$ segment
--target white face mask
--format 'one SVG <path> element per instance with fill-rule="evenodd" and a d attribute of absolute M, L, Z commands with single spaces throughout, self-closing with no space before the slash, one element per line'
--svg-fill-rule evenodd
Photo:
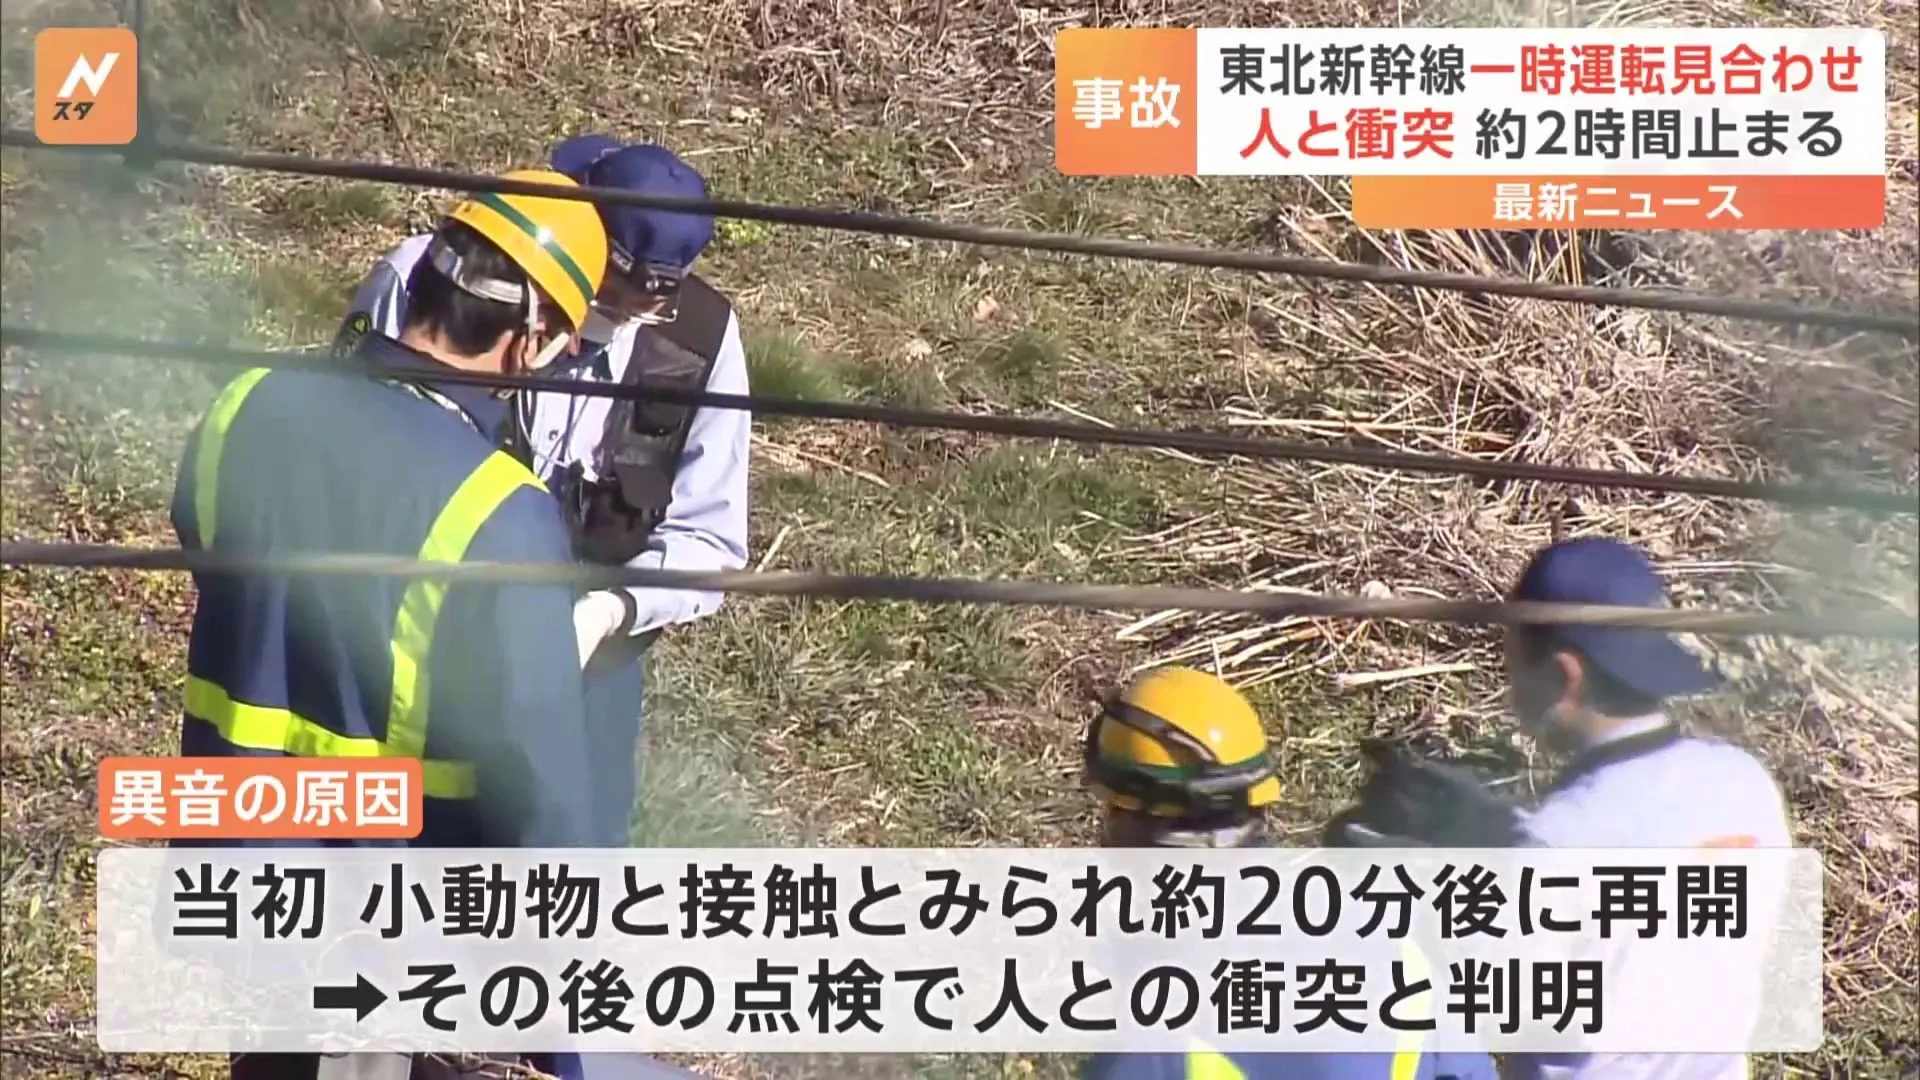
<path fill-rule="evenodd" d="M 522 439 L 530 443 L 533 425 L 535 394 L 523 391 L 514 391 L 509 397 L 513 420 Z M 563 332 L 554 336 L 529 363 L 524 374 L 538 375 L 554 361 L 566 348 L 570 341 L 570 335 Z"/>
<path fill-rule="evenodd" d="M 545 345 L 531 362 L 528 370 L 536 372 L 548 366 L 566 349 L 570 342 L 570 335 L 563 332 L 555 336 Z"/>
<path fill-rule="evenodd" d="M 583 340 L 600 344 L 604 344 L 611 340 L 627 323 L 614 320 L 608 317 L 597 307 L 591 307 L 583 323 L 581 334 Z"/>

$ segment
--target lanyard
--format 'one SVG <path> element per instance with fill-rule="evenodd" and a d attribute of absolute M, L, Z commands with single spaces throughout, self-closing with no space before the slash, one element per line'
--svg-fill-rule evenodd
<path fill-rule="evenodd" d="M 552 393 L 529 394 L 528 418 L 523 435 L 526 446 L 525 458 L 531 468 L 544 475 L 557 475 L 570 456 L 577 427 L 591 398 L 581 394 L 567 394 L 567 411 L 558 442 L 551 447 L 536 452 L 532 428 L 539 417 L 538 404 Z M 584 353 L 569 365 L 567 376 L 577 381 L 596 381 L 594 364 L 600 358 L 609 354 L 610 343 L 597 345 L 592 352 Z"/>

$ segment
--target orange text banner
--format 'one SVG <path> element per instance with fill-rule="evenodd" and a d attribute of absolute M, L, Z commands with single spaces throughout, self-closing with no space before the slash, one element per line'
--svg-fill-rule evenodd
<path fill-rule="evenodd" d="M 1733 229 L 1870 229 L 1885 225 L 1885 181 L 1883 176 L 1665 176 L 1500 177 L 1496 176 L 1362 176 L 1353 178 L 1353 217 L 1357 226 L 1376 229 L 1513 229 L 1630 228 L 1674 230 Z"/>
<path fill-rule="evenodd" d="M 1056 35 L 1055 132 L 1057 168 L 1065 175 L 1194 175 L 1197 161 L 1196 79 L 1198 34 L 1194 29 L 1086 28 L 1062 30 Z"/>
<path fill-rule="evenodd" d="M 39 32 L 35 39 L 34 72 L 34 126 L 37 139 L 49 145 L 124 145 L 133 142 L 138 133 L 139 97 L 139 46 L 134 31 L 124 27 L 50 27 Z"/>
<path fill-rule="evenodd" d="M 114 839 L 343 840 L 412 839 L 421 831 L 422 773 L 420 761 L 404 758 L 231 757 L 227 758 L 109 758 L 100 765 L 98 784 L 101 836 Z"/>

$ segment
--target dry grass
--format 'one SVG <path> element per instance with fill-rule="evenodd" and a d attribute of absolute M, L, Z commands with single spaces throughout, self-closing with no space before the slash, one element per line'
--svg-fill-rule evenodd
<path fill-rule="evenodd" d="M 218 6 L 151 0 L 156 93 L 171 130 L 266 148 L 489 169 L 532 160 L 559 133 L 607 127 L 680 147 L 729 195 L 1578 281 L 1667 282 L 1810 302 L 1910 302 L 1917 289 L 1915 233 L 1897 224 L 1868 235 L 1676 237 L 1357 234 L 1344 219 L 1341 187 L 1290 181 L 1065 182 L 1050 168 L 1050 34 L 1068 24 L 1372 25 L 1416 14 L 1367 2 L 1054 4 L 447 0 L 231 0 Z M 1368 440 L 1383 446 L 1744 477 L 1786 474 L 1914 485 L 1919 391 L 1912 346 L 1533 303 L 963 249 L 730 222 L 708 262 L 747 320 L 756 390 Z M 1468 754 L 1525 784 L 1532 765 L 1501 725 L 1488 638 L 1448 627 L 1250 620 L 1171 613 L 1140 622 L 1069 613 L 737 599 L 701 629 L 668 640 L 654 666 L 641 838 L 689 843 L 1085 843 L 1089 811 L 1072 778 L 1087 691 L 1151 660 L 1213 663 L 1252 686 L 1286 751 L 1283 827 L 1305 833 L 1351 786 L 1356 734 L 1391 731 Z M 1919 605 L 1914 526 L 1684 499 L 1024 444 L 763 421 L 756 436 L 755 559 L 764 567 L 1143 580 L 1489 598 L 1555 532 L 1627 535 L 1660 555 L 1685 602 Z M 92 978 L 83 927 L 92 766 L 103 753 L 163 751 L 171 738 L 188 588 L 171 577 L 6 571 L 6 719 L 0 738 L 7 943 L 0 964 L 7 1074 L 209 1074 L 205 1061 L 100 1060 L 87 1043 Z M 433 220 L 440 194 L 166 168 L 137 183 L 8 153 L 3 179 L 7 318 L 238 339 L 313 340 L 331 327 L 347 284 L 390 243 Z M 1756 747 L 1783 777 L 1802 841 L 1823 850 L 1829 870 L 1829 1044 L 1819 1055 L 1765 1062 L 1765 1076 L 1913 1075 L 1916 1049 L 1915 651 L 1759 640 L 1719 644 L 1741 685 L 1693 719 Z M 5 534 L 171 542 L 160 510 L 180 436 L 206 394 L 205 376 L 164 366 L 47 359 L 6 369 Z M 1818 5 L 1433 5 L 1425 20 L 1875 24 L 1890 32 L 1892 222 L 1914 222 L 1915 9 L 1850 1 Z M 718 1076 L 889 1075 L 892 1060 L 704 1060 Z M 1062 1061 L 916 1061 L 917 1076 L 1061 1075 Z M 9 23 L 7 110 L 20 115 L 25 30 Z"/>

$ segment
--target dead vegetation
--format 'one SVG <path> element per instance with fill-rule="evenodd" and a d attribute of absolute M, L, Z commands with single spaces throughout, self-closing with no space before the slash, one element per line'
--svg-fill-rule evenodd
<path fill-rule="evenodd" d="M 1067 231 L 1215 244 L 1561 281 L 1670 284 L 1807 303 L 1910 305 L 1917 290 L 1914 4 L 1465 5 L 1075 4 L 405 0 L 351 5 L 260 0 L 201 6 L 150 0 L 160 117 L 173 133 L 276 150 L 489 169 L 535 159 L 559 133 L 610 128 L 681 148 L 728 194 Z M 1568 306 L 969 249 L 734 223 L 708 260 L 752 330 L 756 390 L 989 410 L 1053 411 L 1127 425 L 1203 426 L 1597 467 L 1915 485 L 1920 389 L 1913 344 Z M 1628 23 L 1661 18 L 1698 24 L 1883 25 L 1890 35 L 1890 225 L 1866 236 L 1360 235 L 1345 222 L 1341 186 L 1290 181 L 1064 182 L 1050 162 L 1051 33 L 1072 24 L 1353 25 L 1424 21 Z M 1354 735 L 1393 731 L 1527 781 L 1533 766 L 1502 725 L 1489 637 L 1453 628 L 1163 614 L 1150 619 L 741 599 L 658 658 L 646 773 L 649 835 L 679 842 L 1084 843 L 1087 811 L 1071 780 L 1086 692 L 1142 662 L 1212 663 L 1255 688 L 1286 751 L 1284 827 L 1304 834 L 1350 789 Z M 1914 525 L 1674 497 L 1022 445 L 952 435 L 761 423 L 753 557 L 765 568 L 1141 580 L 1476 598 L 1496 597 L 1530 551 L 1553 535 L 1600 531 L 1644 543 L 1669 569 L 1682 604 L 1888 606 L 1920 616 Z M 307 341 L 330 326 L 345 287 L 380 250 L 431 221 L 443 196 L 210 171 L 163 170 L 129 196 L 9 153 L 5 167 L 7 317 L 79 324 L 137 321 L 124 305 L 169 308 L 150 332 Z M 139 604 L 105 603 L 74 575 L 6 571 L 6 1072 L 203 1070 L 205 1064 L 103 1061 L 89 1053 L 85 943 L 59 921 L 90 901 L 60 870 L 69 848 L 91 844 L 83 791 L 98 756 L 166 746 L 187 592 L 178 580 L 130 577 L 112 587 Z M 1915 650 L 1841 642 L 1715 642 L 1739 689 L 1696 710 L 1694 722 L 1758 748 L 1787 787 L 1801 841 L 1822 850 L 1829 872 L 1828 1046 L 1820 1055 L 1764 1063 L 1763 1075 L 1913 1075 L 1918 1025 Z M 172 542 L 158 509 L 186 405 L 163 410 L 8 361 L 6 534 Z M 118 309 L 75 303 L 48 253 L 68 239 L 75 204 L 96 208 L 79 250 L 142 242 L 88 276 L 82 296 L 121 287 Z M 897 1062 L 705 1061 L 719 1076 L 882 1075 Z M 1059 1072 L 1061 1062 L 916 1062 L 918 1075 L 1007 1076 Z M 117 408 L 145 418 L 106 446 L 84 420 Z M 150 400 L 160 371 L 119 369 Z M 221 297 L 177 303 L 200 274 Z M 8 75 L 10 120 L 24 92 Z"/>

